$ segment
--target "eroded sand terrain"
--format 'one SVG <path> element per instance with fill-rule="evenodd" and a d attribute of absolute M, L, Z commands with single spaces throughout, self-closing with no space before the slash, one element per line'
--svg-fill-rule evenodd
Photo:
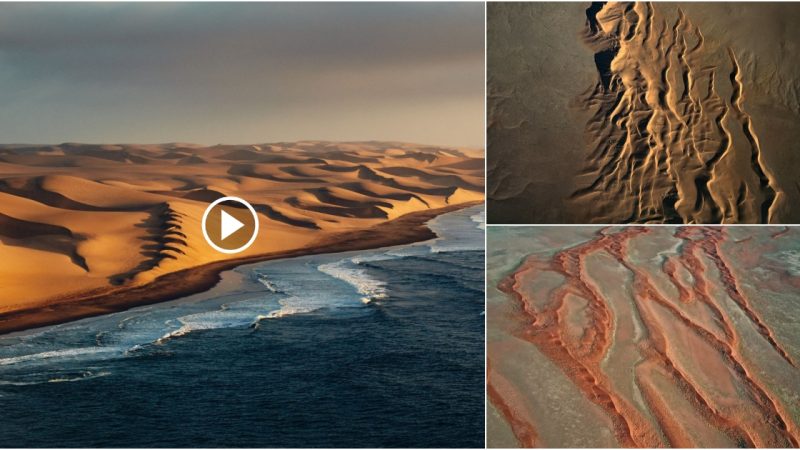
<path fill-rule="evenodd" d="M 386 225 L 407 214 L 481 201 L 483 197 L 483 152 L 396 143 L 349 143 L 299 142 L 257 145 L 203 147 L 186 144 L 150 145 L 115 145 L 1 146 L 0 151 L 0 320 L 5 328 L 12 312 L 53 306 L 69 300 L 79 307 L 81 298 L 94 297 L 93 309 L 101 306 L 103 297 L 147 285 L 166 275 L 229 259 L 312 250 L 323 245 L 330 250 L 375 245 L 394 240 L 412 240 L 417 225 L 396 229 Z M 250 202 L 257 210 L 260 223 L 259 239 L 243 254 L 229 255 L 216 252 L 204 241 L 200 224 L 203 212 L 211 201 L 223 196 L 238 196 Z M 193 276 L 188 273 L 166 284 L 189 283 Z"/>
<path fill-rule="evenodd" d="M 781 227 L 584 227 L 489 228 L 487 239 L 488 290 L 487 317 L 488 446 L 589 447 L 797 447 L 800 436 L 800 256 L 800 229 Z"/>
<path fill-rule="evenodd" d="M 800 18 L 799 4 L 663 3 L 552 4 L 490 4 L 488 10 L 488 206 L 490 223 L 795 223 L 800 221 L 800 78 L 795 61 L 800 61 L 800 30 L 793 26 Z"/>

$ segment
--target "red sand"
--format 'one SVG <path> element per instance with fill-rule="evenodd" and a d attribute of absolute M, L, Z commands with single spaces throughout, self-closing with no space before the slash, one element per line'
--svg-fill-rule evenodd
<path fill-rule="evenodd" d="M 532 344 L 562 370 L 587 399 L 599 406 L 613 423 L 615 438 L 626 447 L 701 446 L 712 429 L 729 439 L 730 444 L 763 447 L 797 447 L 800 431 L 787 403 L 766 380 L 763 369 L 745 357 L 741 349 L 748 344 L 740 334 L 743 327 L 751 327 L 747 339 L 764 339 L 775 356 L 766 355 L 790 377 L 799 375 L 796 364 L 765 320 L 752 305 L 726 255 L 720 249 L 731 240 L 723 228 L 699 227 L 655 230 L 643 227 L 627 227 L 620 230 L 601 229 L 594 238 L 544 258 L 540 253 L 532 254 L 497 286 L 512 298 L 523 325 L 511 331 Z M 614 311 L 597 281 L 610 283 L 615 281 L 595 279 L 587 255 L 606 252 L 631 276 L 630 287 L 634 310 L 622 312 L 639 318 L 645 331 L 635 344 L 642 362 L 630 368 L 641 396 L 638 400 L 616 391 L 603 364 L 616 336 Z M 513 397 L 519 395 L 500 373 L 490 371 L 487 378 L 489 399 L 505 417 L 523 446 L 537 445 L 531 423 L 527 423 L 508 406 L 516 401 Z M 681 404 L 691 405 L 691 413 L 703 418 L 704 424 L 680 423 L 681 411 L 655 388 L 657 379 L 667 379 L 683 397 Z M 644 259 L 637 261 L 642 244 L 668 240 L 681 240 L 675 254 L 665 256 L 659 268 Z M 586 300 L 588 323 L 578 339 L 574 338 L 574 323 L 567 323 L 565 317 L 570 307 L 565 301 L 570 296 Z M 563 285 L 545 294 L 524 287 L 546 272 L 555 272 L 564 277 Z M 655 276 L 668 280 L 674 286 L 677 297 L 658 290 Z M 692 283 L 677 276 L 679 266 L 691 275 Z M 743 259 L 744 266 L 757 266 L 759 257 Z M 733 314 L 746 318 L 747 324 L 735 323 Z M 489 358 L 514 356 L 492 354 L 491 344 Z M 772 233 L 773 239 L 786 234 Z M 736 244 L 756 246 L 749 242 Z"/>

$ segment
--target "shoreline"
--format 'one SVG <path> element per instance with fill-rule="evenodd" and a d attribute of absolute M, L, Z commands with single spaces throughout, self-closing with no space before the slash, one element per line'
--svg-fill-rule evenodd
<path fill-rule="evenodd" d="M 69 322 L 85 318 L 118 312 L 141 306 L 174 300 L 211 289 L 221 280 L 221 273 L 242 265 L 272 260 L 318 254 L 336 253 L 410 244 L 435 238 L 436 234 L 425 225 L 429 220 L 446 213 L 479 205 L 484 202 L 468 202 L 435 209 L 413 212 L 364 230 L 348 231 L 322 239 L 313 245 L 288 251 L 257 255 L 213 262 L 163 275 L 147 284 L 86 293 L 79 296 L 63 298 L 47 305 L 7 312 L 0 314 L 0 335 Z"/>

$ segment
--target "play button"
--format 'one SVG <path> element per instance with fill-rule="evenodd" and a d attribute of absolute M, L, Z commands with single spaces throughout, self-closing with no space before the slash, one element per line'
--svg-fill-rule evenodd
<path fill-rule="evenodd" d="M 224 197 L 215 201 L 208 206 L 202 218 L 202 229 L 204 237 L 211 247 L 220 252 L 229 254 L 238 253 L 248 248 L 256 239 L 258 232 L 258 218 L 254 209 L 249 203 L 237 197 Z"/>
<path fill-rule="evenodd" d="M 244 224 L 232 216 L 223 209 L 219 212 L 221 212 L 221 234 L 220 238 L 224 240 L 232 234 L 242 228 Z"/>

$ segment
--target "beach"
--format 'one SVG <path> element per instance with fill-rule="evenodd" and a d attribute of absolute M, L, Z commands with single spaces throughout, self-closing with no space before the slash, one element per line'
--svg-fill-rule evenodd
<path fill-rule="evenodd" d="M 64 299 L 46 306 L 0 314 L 0 334 L 40 327 L 123 310 L 133 307 L 166 301 L 204 291 L 214 286 L 220 279 L 220 273 L 243 264 L 306 255 L 342 252 L 406 244 L 435 238 L 434 234 L 424 223 L 441 214 L 476 205 L 472 203 L 441 208 L 434 210 L 411 213 L 367 230 L 350 232 L 327 239 L 317 245 L 291 251 L 231 259 L 183 270 L 165 275 L 144 286 L 116 289 L 110 292 Z"/>
<path fill-rule="evenodd" d="M 484 448 L 485 280 L 485 6 L 481 4 L 126 4 L 100 4 L 4 5 L 3 49 L 4 109 L 0 126 L 0 448 Z"/>
<path fill-rule="evenodd" d="M 220 282 L 208 290 L 171 301 L 135 307 L 128 310 L 0 336 L 0 400 L 5 405 L 1 445 L 46 446 L 56 442 L 63 446 L 197 447 L 202 446 L 244 447 L 363 446 L 386 447 L 481 447 L 483 443 L 483 310 L 483 206 L 475 206 L 439 215 L 424 225 L 435 237 L 415 243 L 374 249 L 300 256 L 246 264 L 220 273 Z M 20 413 L 33 408 L 35 415 Z"/>
<path fill-rule="evenodd" d="M 4 244 L 0 278 L 5 288 L 0 296 L 0 334 L 57 323 L 181 297 L 210 288 L 218 281 L 220 272 L 245 263 L 294 256 L 380 247 L 428 239 L 432 236 L 423 223 L 436 215 L 482 202 L 483 158 L 471 151 L 395 143 L 329 143 L 312 141 L 288 144 L 202 147 L 185 144 L 150 146 L 101 146 L 70 144 L 25 147 L 7 146 L 0 150 L 0 174 L 6 174 L 0 185 L 0 240 Z M 261 231 L 252 246 L 242 253 L 231 255 L 216 252 L 203 239 L 200 221 L 204 208 L 214 200 L 227 195 L 250 199 L 257 213 Z"/>

